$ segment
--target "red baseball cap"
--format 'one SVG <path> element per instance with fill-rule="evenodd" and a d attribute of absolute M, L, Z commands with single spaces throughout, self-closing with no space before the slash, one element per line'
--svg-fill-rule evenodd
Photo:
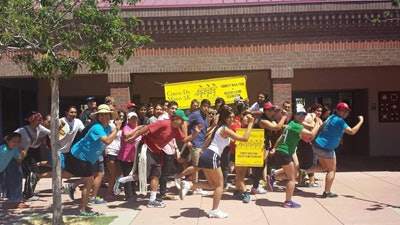
<path fill-rule="evenodd" d="M 336 107 L 337 110 L 349 110 L 350 111 L 351 110 L 347 103 L 343 102 L 341 102 L 337 104 Z"/>
<path fill-rule="evenodd" d="M 275 104 L 274 106 L 271 102 L 266 102 L 263 107 L 265 109 L 275 108 Z"/>
<path fill-rule="evenodd" d="M 134 103 L 130 102 L 129 102 L 126 107 L 128 108 L 128 109 L 132 107 L 136 107 L 136 105 Z"/>

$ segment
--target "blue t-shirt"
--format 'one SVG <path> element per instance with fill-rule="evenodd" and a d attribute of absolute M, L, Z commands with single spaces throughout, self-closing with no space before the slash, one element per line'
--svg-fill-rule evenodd
<path fill-rule="evenodd" d="M 199 124 L 203 125 L 203 129 L 198 133 L 192 141 L 193 145 L 197 148 L 201 148 L 203 145 L 207 137 L 206 136 L 208 125 L 208 123 L 205 116 L 201 113 L 201 110 L 197 110 L 189 114 L 188 119 L 189 117 L 189 125 L 188 129 L 189 135 L 193 133 L 196 125 Z"/>
<path fill-rule="evenodd" d="M 72 146 L 71 150 L 71 154 L 75 157 L 83 161 L 88 161 L 94 164 L 102 154 L 106 146 L 100 139 L 100 138 L 104 136 L 108 136 L 111 132 L 111 127 L 107 126 L 105 129 L 100 123 L 96 123 L 91 127 L 86 135 L 80 140 Z"/>
<path fill-rule="evenodd" d="M 340 142 L 340 140 L 346 128 L 349 127 L 345 121 L 340 117 L 334 114 L 332 115 L 331 115 L 327 118 L 328 122 L 323 128 L 320 133 L 315 140 L 315 142 L 319 147 L 332 151 L 336 148 L 337 148 Z"/>
<path fill-rule="evenodd" d="M 9 149 L 6 143 L 2 145 L 0 145 L 0 172 L 2 172 L 8 165 L 12 158 L 18 158 L 20 157 L 20 153 L 18 149 L 19 148 Z"/>

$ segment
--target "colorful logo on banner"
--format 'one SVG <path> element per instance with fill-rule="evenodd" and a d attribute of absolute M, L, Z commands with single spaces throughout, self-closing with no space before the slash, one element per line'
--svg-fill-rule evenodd
<path fill-rule="evenodd" d="M 264 129 L 252 129 L 248 142 L 236 142 L 235 161 L 236 166 L 259 167 L 263 167 L 264 153 L 264 149 L 263 151 L 264 143 Z M 240 134 L 244 134 L 246 130 L 241 128 L 235 131 Z"/>
<path fill-rule="evenodd" d="M 164 85 L 165 96 L 166 100 L 173 100 L 179 103 L 179 108 L 190 108 L 190 104 L 193 99 L 197 99 L 199 102 L 203 99 L 208 99 L 212 102 L 214 102 L 216 98 L 221 97 L 224 99 L 227 104 L 232 104 L 236 96 L 240 96 L 244 99 L 248 98 L 247 94 L 246 81 L 246 76 L 236 76 L 234 77 L 227 77 L 210 79 L 190 81 L 185 82 L 169 83 Z"/>

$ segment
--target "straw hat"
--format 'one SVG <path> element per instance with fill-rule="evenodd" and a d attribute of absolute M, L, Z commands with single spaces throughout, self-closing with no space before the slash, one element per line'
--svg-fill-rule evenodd
<path fill-rule="evenodd" d="M 105 104 L 102 104 L 98 106 L 97 111 L 91 114 L 90 117 L 92 119 L 97 119 L 97 114 L 102 113 L 111 113 L 111 117 L 112 117 L 111 119 L 115 120 L 118 116 L 117 112 L 113 111 L 111 111 L 109 106 Z"/>

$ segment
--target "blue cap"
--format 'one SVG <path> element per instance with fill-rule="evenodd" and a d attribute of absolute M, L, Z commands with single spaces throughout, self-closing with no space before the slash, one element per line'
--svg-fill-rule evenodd
<path fill-rule="evenodd" d="M 94 101 L 96 99 L 92 96 L 90 96 L 86 98 L 86 102 Z"/>

